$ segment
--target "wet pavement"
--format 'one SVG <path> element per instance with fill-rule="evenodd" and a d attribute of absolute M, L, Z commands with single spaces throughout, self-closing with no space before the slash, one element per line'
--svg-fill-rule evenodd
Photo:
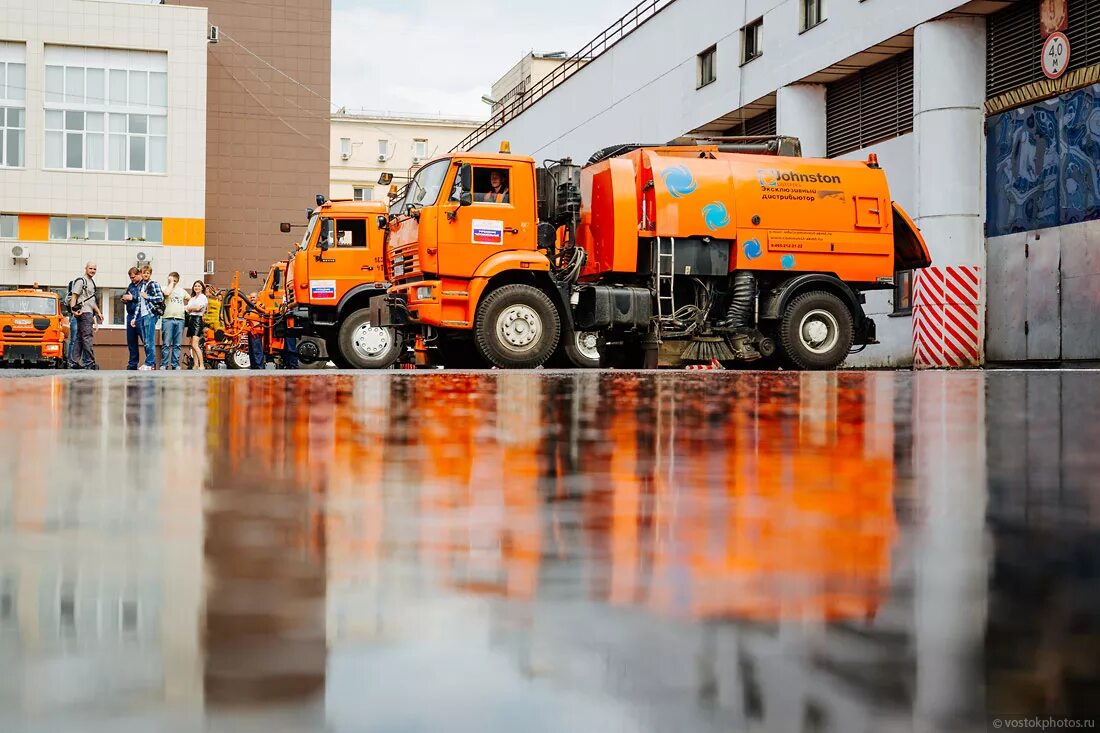
<path fill-rule="evenodd" d="M 616 373 L 535 371 L 467 373 L 176 374 L 4 375 L 0 387 L 0 731 L 780 731 L 986 730 L 992 715 L 1100 715 L 1100 373 L 1089 371 L 910 373 Z"/>

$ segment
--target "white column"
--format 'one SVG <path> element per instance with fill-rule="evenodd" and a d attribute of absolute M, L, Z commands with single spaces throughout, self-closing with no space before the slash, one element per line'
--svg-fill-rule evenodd
<path fill-rule="evenodd" d="M 825 102 L 826 86 L 819 84 L 792 84 L 778 89 L 776 94 L 777 134 L 798 137 L 801 142 L 803 157 L 826 157 L 826 107 Z"/>
<path fill-rule="evenodd" d="M 914 333 L 926 328 L 924 349 L 915 344 L 917 366 L 971 365 L 983 361 L 985 256 L 983 227 L 985 211 L 985 151 L 984 120 L 986 39 L 984 18 L 955 18 L 924 23 L 916 28 L 914 40 L 914 123 L 917 163 L 916 220 L 932 255 L 933 267 L 918 273 L 917 306 L 929 309 L 914 316 Z M 952 296 L 958 289 L 952 279 L 977 275 L 976 298 Z M 971 310 L 978 325 L 974 329 L 967 326 Z M 973 357 L 965 353 L 968 345 L 975 347 Z"/>

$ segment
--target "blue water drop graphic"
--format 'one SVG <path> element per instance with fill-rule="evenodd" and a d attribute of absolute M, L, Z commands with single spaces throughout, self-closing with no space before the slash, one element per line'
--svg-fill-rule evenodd
<path fill-rule="evenodd" d="M 751 260 L 758 258 L 762 255 L 762 248 L 760 242 L 756 239 L 747 240 L 743 245 L 743 251 L 746 259 Z"/>
<path fill-rule="evenodd" d="M 796 262 L 794 255 L 784 255 L 781 259 L 781 265 L 783 269 L 787 270 L 795 268 Z"/>
<path fill-rule="evenodd" d="M 680 198 L 696 191 L 697 185 L 691 172 L 686 166 L 681 165 L 666 169 L 661 174 L 670 193 L 675 198 Z"/>

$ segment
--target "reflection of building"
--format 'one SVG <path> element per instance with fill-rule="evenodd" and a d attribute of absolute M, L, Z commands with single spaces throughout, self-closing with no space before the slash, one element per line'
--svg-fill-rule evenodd
<path fill-rule="evenodd" d="M 5 389 L 1 398 L 14 415 L 36 414 L 38 429 L 12 432 L 0 446 L 0 464 L 9 480 L 0 482 L 0 658 L 20 673 L 0 676 L 0 728 L 24 731 L 23 721 L 47 721 L 45 728 L 69 727 L 51 716 L 132 704 L 193 707 L 202 705 L 197 617 L 201 603 L 201 473 L 190 469 L 203 463 L 203 445 L 189 438 L 188 426 L 205 420 L 199 382 L 193 390 L 171 389 L 148 382 L 142 385 L 61 379 L 19 384 L 18 393 Z M 108 730 L 90 719 L 82 730 Z"/>
<path fill-rule="evenodd" d="M 479 124 L 478 120 L 427 115 L 340 111 L 331 117 L 329 192 L 331 197 L 361 200 L 384 200 L 390 187 L 377 183 L 381 174 L 390 173 L 395 177 L 394 182 L 400 186 L 422 163 L 448 151 Z"/>
<path fill-rule="evenodd" d="M 865 160 L 873 152 L 887 172 L 892 196 L 914 217 L 930 247 L 934 268 L 918 275 L 927 285 L 914 291 L 910 273 L 898 273 L 894 291 L 868 292 L 867 312 L 876 316 L 880 344 L 850 359 L 852 364 L 903 365 L 914 361 L 914 320 L 918 327 L 918 364 L 1037 359 L 1095 359 L 1100 357 L 1100 334 L 1091 316 L 1098 277 L 1088 258 L 1100 230 L 1100 189 L 1094 177 L 1100 129 L 1096 122 L 1100 103 L 1100 29 L 1091 0 L 936 0 L 876 2 L 675 0 L 647 1 L 627 12 L 580 53 L 589 59 L 553 87 L 510 100 L 467 146 L 493 152 L 507 139 L 514 152 L 584 161 L 601 148 L 622 143 L 660 144 L 686 134 L 799 136 L 805 155 Z M 1060 79 L 1047 79 L 1041 64 L 1044 40 L 1039 7 L 1052 16 L 1065 15 L 1070 52 Z"/>

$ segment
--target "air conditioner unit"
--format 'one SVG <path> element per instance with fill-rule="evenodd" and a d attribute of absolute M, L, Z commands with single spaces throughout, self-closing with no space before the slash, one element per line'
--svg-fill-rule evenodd
<path fill-rule="evenodd" d="M 379 154 L 377 157 L 378 162 L 384 162 L 387 160 L 387 156 L 384 154 Z"/>
<path fill-rule="evenodd" d="M 138 251 L 135 256 L 136 264 L 139 266 L 143 265 L 152 264 L 152 256 L 144 251 Z"/>
<path fill-rule="evenodd" d="M 206 268 L 203 274 L 206 275 L 214 275 L 214 260 L 206 260 Z"/>
<path fill-rule="evenodd" d="M 413 164 L 418 164 L 421 162 L 421 158 L 419 157 L 414 156 L 412 160 Z"/>
<path fill-rule="evenodd" d="M 209 43 L 218 43 L 219 39 L 219 30 L 217 25 L 211 25 L 209 29 L 208 40 Z"/>
<path fill-rule="evenodd" d="M 341 160 L 346 161 L 350 160 L 351 154 L 349 153 L 341 153 Z"/>
<path fill-rule="evenodd" d="M 29 249 L 26 245 L 18 244 L 11 247 L 11 255 L 13 265 L 20 262 L 23 264 L 29 264 L 29 257 L 30 253 Z"/>

